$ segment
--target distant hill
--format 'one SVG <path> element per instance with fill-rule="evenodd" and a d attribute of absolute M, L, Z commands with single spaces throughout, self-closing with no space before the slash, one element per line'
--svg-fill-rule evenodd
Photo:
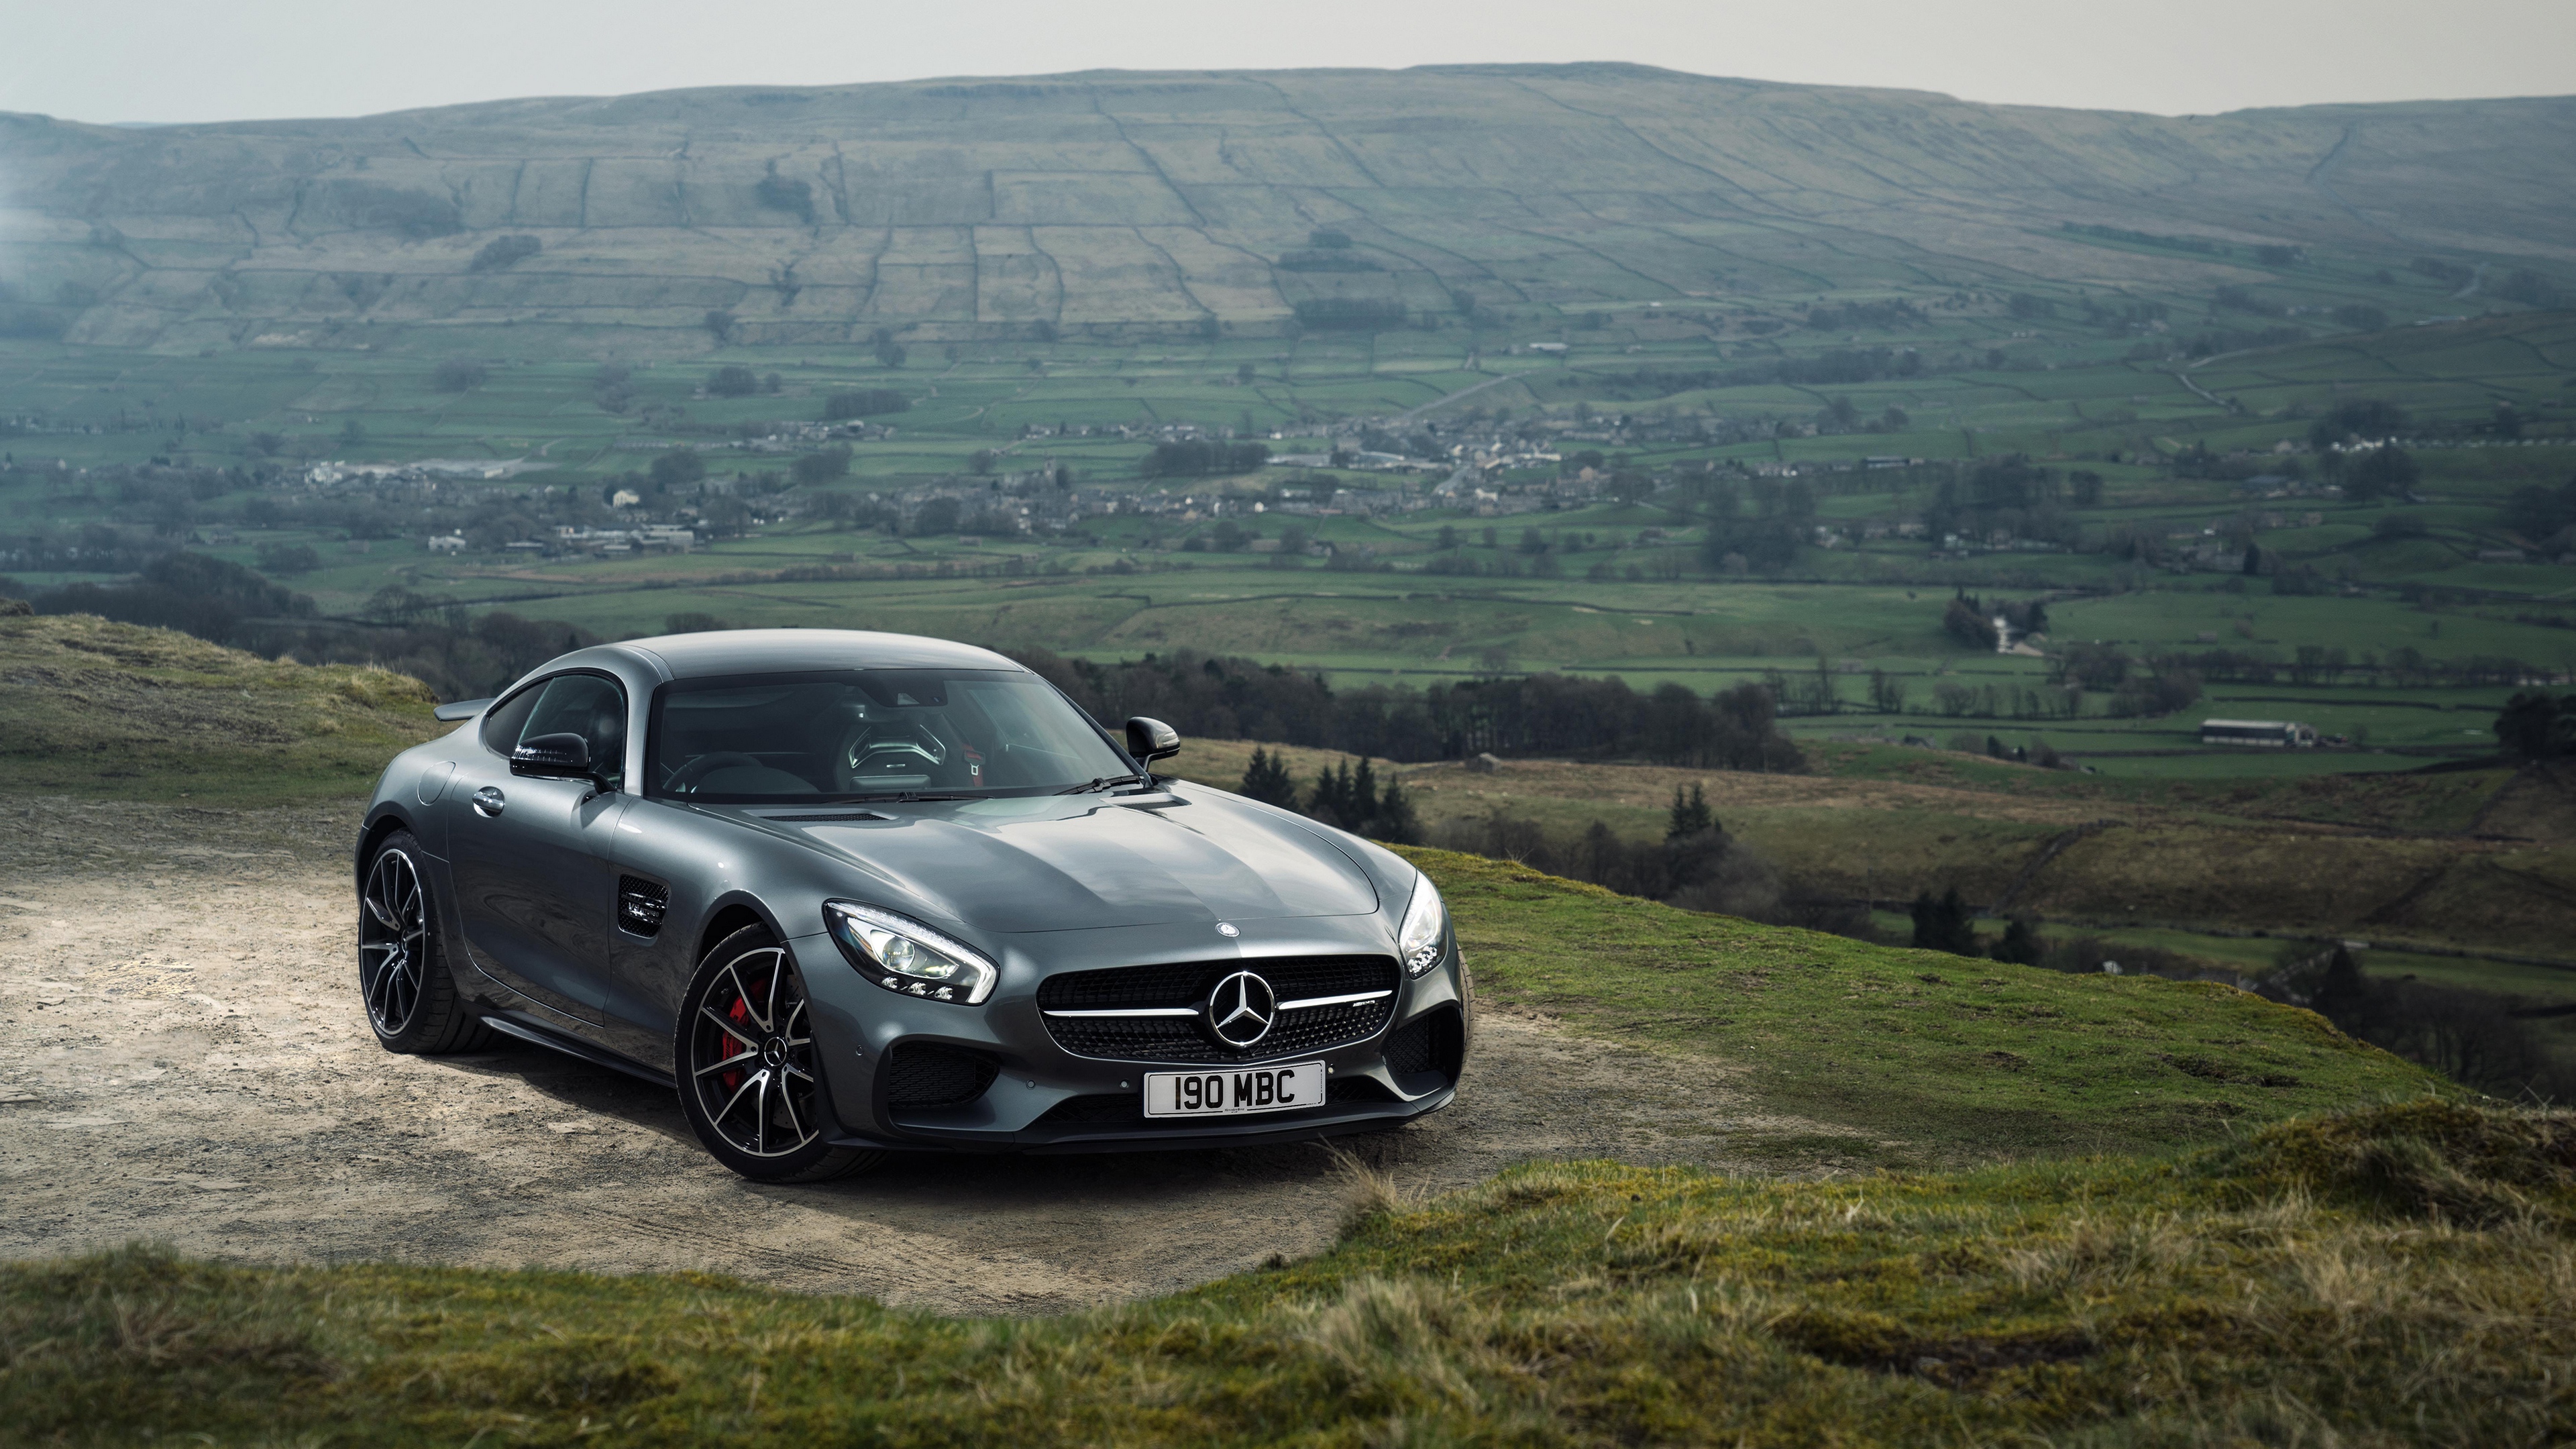
<path fill-rule="evenodd" d="M 1277 331 L 1297 315 L 1455 314 L 1460 305 L 1580 308 L 1686 297 L 2013 285 L 2029 279 L 2144 287 L 2225 281 L 2255 243 L 2477 261 L 2576 262 L 2576 98 L 2311 107 L 2186 118 L 1971 104 L 1928 93 L 1770 84 L 1597 64 L 1330 71 L 1121 73 L 804 88 L 716 88 L 603 99 L 531 99 L 356 118 L 127 129 L 0 114 L 0 331 L 178 350 L 245 345 L 430 346 L 486 324 L 538 329 L 520 344 L 696 352 L 717 343 L 862 344 L 884 328 L 937 338 Z M 2069 224 L 2224 245 L 2225 254 L 2069 232 Z"/>

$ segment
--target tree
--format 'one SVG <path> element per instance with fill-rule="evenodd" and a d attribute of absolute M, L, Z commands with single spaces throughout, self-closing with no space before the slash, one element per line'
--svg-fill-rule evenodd
<path fill-rule="evenodd" d="M 683 448 L 664 453 L 655 458 L 649 468 L 649 475 L 655 486 L 664 490 L 681 487 L 701 481 L 706 477 L 706 467 L 695 451 Z"/>
<path fill-rule="evenodd" d="M 1377 814 L 1368 833 L 1374 838 L 1390 844 L 1415 845 L 1422 843 L 1423 835 L 1418 817 L 1398 778 L 1390 777 L 1378 802 Z"/>
<path fill-rule="evenodd" d="M 1982 954 L 1974 929 L 1972 913 L 1953 885 L 1937 900 L 1927 891 L 1919 893 L 1911 908 L 1913 927 L 1912 945 L 1916 948 L 1943 951 L 1962 956 L 1977 956 Z"/>
<path fill-rule="evenodd" d="M 847 447 L 840 447 L 798 458 L 791 468 L 791 477 L 795 483 L 806 486 L 816 486 L 848 474 L 852 453 Z"/>
<path fill-rule="evenodd" d="M 1283 756 L 1270 754 L 1257 745 L 1245 771 L 1238 793 L 1253 800 L 1289 809 L 1296 808 L 1297 789 Z"/>
<path fill-rule="evenodd" d="M 1668 816 L 1667 841 L 1720 828 L 1707 803 L 1702 786 L 1695 782 L 1689 789 L 1687 797 L 1680 786 L 1676 785 Z"/>
<path fill-rule="evenodd" d="M 2023 965 L 2037 965 L 2042 958 L 2043 948 L 2029 921 L 2019 916 L 2010 919 L 2003 937 L 1993 948 L 1992 957 L 1997 961 Z"/>
<path fill-rule="evenodd" d="M 2383 497 L 2401 497 L 2414 487 L 2420 477 L 2420 468 L 2411 456 L 2391 443 L 2368 451 L 2359 462 L 2345 468 L 2343 484 L 2347 497 L 2358 502 Z"/>
<path fill-rule="evenodd" d="M 703 314 L 702 323 L 719 344 L 728 344 L 732 341 L 737 318 L 732 311 L 721 309 L 712 309 Z"/>
<path fill-rule="evenodd" d="M 759 390 L 759 378 L 750 368 L 739 366 L 728 366 L 717 369 L 708 379 L 706 390 L 713 397 L 737 397 L 750 396 Z"/>
<path fill-rule="evenodd" d="M 977 476 L 986 476 L 994 472 L 998 455 L 994 449 L 977 449 L 970 457 L 970 470 Z"/>
<path fill-rule="evenodd" d="M 2348 949 L 2338 943 L 2312 996 L 2313 1008 L 2343 1031 L 2358 1035 L 2364 1027 L 2370 998 L 2369 984 L 2357 962 Z"/>
<path fill-rule="evenodd" d="M 263 543 L 257 549 L 258 568 L 260 572 L 273 575 L 309 572 L 320 566 L 319 554 L 308 545 L 298 544 Z"/>
<path fill-rule="evenodd" d="M 1960 643 L 1969 647 L 1990 650 L 1997 647 L 1998 639 L 1990 617 L 1977 598 L 1961 593 L 1948 602 L 1942 622 L 1943 630 Z"/>
<path fill-rule="evenodd" d="M 2576 755 L 2576 694 L 2554 701 L 2544 693 L 2517 693 L 2504 705 L 2491 727 L 2502 749 L 2526 761 L 2539 761 Z"/>
<path fill-rule="evenodd" d="M 462 393 L 479 386 L 486 380 L 487 372 L 483 363 L 473 358 L 453 357 L 438 363 L 433 372 L 433 385 L 438 391 Z"/>

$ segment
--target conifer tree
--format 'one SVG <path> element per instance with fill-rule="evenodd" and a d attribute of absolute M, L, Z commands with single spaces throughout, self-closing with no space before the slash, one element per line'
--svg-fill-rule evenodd
<path fill-rule="evenodd" d="M 1686 797 L 1682 786 L 1676 785 L 1668 816 L 1667 840 L 1674 840 L 1718 828 L 1706 801 L 1702 786 L 1696 783 L 1690 786 Z"/>
<path fill-rule="evenodd" d="M 1283 756 L 1270 754 L 1257 746 L 1244 774 L 1239 793 L 1251 799 L 1285 808 L 1295 809 L 1297 789 Z"/>

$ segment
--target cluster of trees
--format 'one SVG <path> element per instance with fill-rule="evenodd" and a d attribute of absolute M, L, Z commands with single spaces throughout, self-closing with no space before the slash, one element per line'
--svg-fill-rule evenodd
<path fill-rule="evenodd" d="M 1438 684 L 1421 691 L 1405 685 L 1376 685 L 1339 693 L 1306 671 L 1186 651 L 1110 665 L 1029 650 L 1014 655 L 1054 683 L 1099 720 L 1142 714 L 1165 720 L 1186 734 L 1219 739 L 1252 738 L 1406 762 L 1467 757 L 1483 752 L 1634 758 L 1684 767 L 1800 772 L 1805 759 L 1777 729 L 1774 696 L 1760 684 L 1737 685 L 1706 698 L 1675 682 L 1641 695 L 1620 679 L 1577 678 L 1549 673 Z"/>
<path fill-rule="evenodd" d="M 481 385 L 487 379 L 488 373 L 485 364 L 479 360 L 467 357 L 453 357 L 437 363 L 432 372 L 432 385 L 437 390 L 447 392 L 465 392 Z"/>
<path fill-rule="evenodd" d="M 1810 329 L 1823 331 L 1893 330 L 1926 325 L 1928 320 L 1919 307 L 1901 300 L 1854 302 L 1813 307 L 1806 313 L 1805 322 Z"/>
<path fill-rule="evenodd" d="M 1265 466 L 1271 453 L 1266 443 L 1190 439 L 1157 444 L 1138 465 L 1143 477 L 1183 477 L 1248 473 Z"/>
<path fill-rule="evenodd" d="M 2492 727 L 2502 750 L 2524 761 L 2541 761 L 2576 757 L 2576 693 L 2553 699 L 2543 692 L 2517 692 L 2501 709 Z"/>
<path fill-rule="evenodd" d="M 1323 329 L 1354 330 L 1377 330 L 1403 326 L 1407 317 L 1407 309 L 1401 301 L 1381 298 L 1328 297 L 1303 300 L 1295 304 L 1295 317 L 1301 325 Z"/>
<path fill-rule="evenodd" d="M 1928 891 L 1919 892 L 1911 906 L 1912 947 L 2024 965 L 2039 965 L 2045 950 L 2030 921 L 2019 917 L 2010 918 L 2003 936 L 1992 944 L 1982 941 L 1974 926 L 1975 913 L 1953 885 L 1937 898 Z"/>
<path fill-rule="evenodd" d="M 2553 489 L 2544 485 L 2527 485 L 2516 490 L 2507 502 L 2504 512 L 2506 526 L 2529 541 L 2546 542 L 2576 526 L 2576 477 Z"/>
<path fill-rule="evenodd" d="M 1994 621 L 1999 618 L 2023 636 L 2045 633 L 2048 628 L 2044 600 L 1999 601 L 1991 605 L 1961 589 L 1945 605 L 1942 627 L 1945 633 L 1964 646 L 1992 651 L 2000 642 Z"/>
<path fill-rule="evenodd" d="M 764 377 L 743 366 L 724 366 L 711 373 L 705 385 L 709 396 L 731 398 L 751 396 L 757 393 L 777 394 L 783 391 L 783 376 L 773 370 Z"/>
<path fill-rule="evenodd" d="M 910 408 L 910 397 L 898 390 L 887 387 L 832 393 L 826 399 L 822 417 L 827 421 L 838 421 L 874 415 L 905 412 Z"/>
<path fill-rule="evenodd" d="M 2440 985 L 2408 977 L 2392 980 L 2372 978 L 2345 947 L 2314 955 L 2313 948 L 2293 945 L 2283 954 L 2291 959 L 2256 987 L 2264 995 L 2313 1009 L 2351 1036 L 2441 1072 L 2463 1084 L 2496 1096 L 2559 1103 L 2576 1102 L 2576 1070 L 2551 1050 L 2535 1026 L 2534 1011 L 2511 998 L 2471 988 Z"/>
<path fill-rule="evenodd" d="M 2103 225 L 2095 225 L 2067 222 L 2061 224 L 2064 231 L 2115 241 L 2186 251 L 2215 256 L 2226 256 L 2230 250 L 2226 244 L 2208 238 L 2157 234 Z"/>
<path fill-rule="evenodd" d="M 1552 832 L 1539 822 L 1498 808 L 1485 816 L 1448 822 L 1434 836 L 1440 847 L 1520 863 L 1536 870 L 1587 882 L 1621 893 L 1697 910 L 1867 939 L 1872 935 L 1867 910 L 1862 903 L 1803 893 L 1785 880 L 1761 852 L 1725 831 L 1708 807 L 1702 787 L 1694 785 L 1686 794 L 1678 786 L 1661 840 L 1626 840 L 1598 819 L 1576 834 Z"/>
<path fill-rule="evenodd" d="M 1373 762 L 1364 758 L 1321 768 L 1311 789 L 1301 793 L 1282 755 L 1275 755 L 1257 747 L 1241 780 L 1239 792 L 1249 798 L 1304 813 L 1324 823 L 1370 838 L 1394 844 L 1421 844 L 1422 830 L 1414 808 L 1398 777 L 1389 777 L 1381 790 Z"/>
<path fill-rule="evenodd" d="M 501 610 L 473 616 L 461 605 L 394 587 L 379 592 L 359 620 L 324 619 L 310 599 L 237 564 L 205 554 L 173 551 L 150 560 L 130 582 L 110 585 L 79 583 L 36 593 L 31 602 L 37 614 L 92 614 L 127 623 L 176 629 L 224 645 L 311 663 L 376 663 L 423 679 L 444 699 L 487 696 L 535 666 L 565 651 L 599 642 L 599 636 L 560 621 L 530 620 Z"/>

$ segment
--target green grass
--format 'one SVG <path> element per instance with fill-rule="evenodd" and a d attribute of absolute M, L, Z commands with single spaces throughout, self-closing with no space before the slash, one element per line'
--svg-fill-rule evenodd
<path fill-rule="evenodd" d="M 89 616 L 0 618 L 0 790 L 227 806 L 256 806 L 365 796 L 393 753 L 447 729 L 431 720 L 432 695 L 419 681 L 378 668 L 272 662 L 171 631 L 108 623 Z"/>
<path fill-rule="evenodd" d="M 2576 1346 L 2566 1235 L 2576 1228 L 2576 1121 L 2420 1100 L 2287 1123 L 2186 1157 L 2090 1158 L 1950 1175 L 1888 1174 L 1801 1184 L 1595 1163 L 1529 1165 L 1463 1194 L 1417 1202 L 1362 1174 L 1343 1241 L 1328 1252 L 1151 1301 L 1049 1321 L 954 1320 L 684 1274 L 630 1277 L 373 1265 L 272 1269 L 189 1262 L 146 1249 L 0 1267 L 0 1408 L 15 1442 L 690 1444 L 1555 1444 L 1898 1445 L 2543 1444 L 2576 1435 L 2576 1396 L 2562 1368 Z"/>
<path fill-rule="evenodd" d="M 1577 1031 L 1674 1051 L 1709 1054 L 1740 1068 L 1742 1085 L 1767 1108 L 1866 1132 L 1848 1151 L 1911 1164 L 2167 1146 L 2223 1137 L 2235 1124 L 2333 1108 L 2380 1092 L 2430 1089 L 2434 1076 L 2342 1036 L 2319 1018 L 2222 985 L 2074 975 L 1885 947 L 1672 909 L 1477 857 L 1409 850 L 1441 886 L 1458 920 L 1461 944 L 1486 1001 L 1560 1018 Z"/>

